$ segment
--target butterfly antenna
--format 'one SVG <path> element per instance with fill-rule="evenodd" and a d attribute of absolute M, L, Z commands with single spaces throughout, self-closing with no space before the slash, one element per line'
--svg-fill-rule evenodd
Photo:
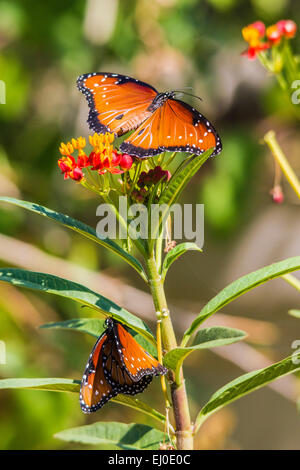
<path fill-rule="evenodd" d="M 198 96 L 187 92 L 183 90 L 172 90 L 176 93 L 181 93 L 191 96 L 200 100 L 201 101 L 203 101 L 201 97 Z M 190 88 L 189 86 L 188 88 Z"/>

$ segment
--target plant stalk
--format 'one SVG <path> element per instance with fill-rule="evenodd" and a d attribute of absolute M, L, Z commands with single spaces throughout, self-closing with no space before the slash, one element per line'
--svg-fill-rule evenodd
<path fill-rule="evenodd" d="M 148 271 L 149 282 L 156 312 L 161 320 L 161 333 L 164 350 L 167 352 L 177 347 L 177 343 L 173 327 L 168 308 L 164 290 L 163 282 L 158 272 L 154 256 L 152 255 L 146 260 Z M 181 379 L 180 384 L 176 384 L 174 373 L 170 372 L 172 404 L 176 426 L 176 441 L 178 450 L 193 450 L 193 439 L 191 421 L 183 374 L 181 372 Z"/>
<path fill-rule="evenodd" d="M 278 143 L 276 137 L 275 133 L 272 129 L 264 136 L 264 140 L 269 147 L 275 159 L 278 163 L 280 165 L 281 169 L 298 198 L 300 199 L 300 182 Z"/>
<path fill-rule="evenodd" d="M 295 275 L 290 274 L 286 274 L 281 276 L 282 280 L 283 279 L 289 284 L 293 287 L 300 292 L 300 283 L 299 279 L 294 276 Z"/>

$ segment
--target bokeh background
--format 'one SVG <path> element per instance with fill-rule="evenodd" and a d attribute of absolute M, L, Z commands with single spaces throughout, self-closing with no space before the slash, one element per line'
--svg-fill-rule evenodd
<path fill-rule="evenodd" d="M 241 38 L 241 27 L 258 19 L 270 24 L 283 18 L 291 18 L 300 25 L 300 3 L 290 0 L 77 0 L 42 2 L 31 0 L 0 0 L 0 79 L 6 83 L 6 104 L 0 104 L 0 194 L 37 202 L 96 226 L 97 221 L 95 213 L 99 201 L 87 191 L 71 181 L 64 182 L 57 165 L 59 143 L 73 136 L 88 135 L 86 102 L 75 86 L 77 76 L 85 72 L 104 71 L 124 73 L 148 82 L 161 91 L 190 86 L 203 101 L 194 103 L 216 126 L 222 138 L 224 149 L 221 155 L 208 162 L 192 182 L 182 201 L 205 203 L 205 244 L 203 254 L 188 253 L 172 267 L 165 285 L 179 335 L 204 304 L 228 283 L 240 276 L 265 265 L 299 253 L 299 204 L 287 184 L 283 183 L 285 202 L 279 206 L 272 203 L 269 192 L 273 185 L 274 165 L 268 150 L 261 142 L 264 133 L 273 127 L 293 167 L 300 174 L 299 144 L 300 140 L 299 124 L 273 78 L 257 62 L 240 56 L 246 45 Z M 115 256 L 73 233 L 20 209 L 0 204 L 0 261 L 2 266 L 14 266 L 53 273 L 83 283 L 116 301 L 153 323 L 152 301 L 139 278 Z M 276 280 L 247 294 L 210 320 L 210 325 L 222 324 L 244 329 L 249 332 L 248 342 L 194 354 L 186 363 L 186 375 L 193 416 L 216 389 L 246 371 L 262 367 L 291 354 L 291 342 L 300 338 L 299 321 L 286 314 L 289 308 L 299 308 L 299 294 L 281 280 Z M 0 339 L 7 343 L 7 363 L 0 366 L 0 377 L 68 377 L 80 379 L 94 339 L 74 332 L 42 330 L 38 327 L 46 322 L 95 315 L 88 309 L 81 309 L 70 301 L 22 290 L 0 283 Z M 268 387 L 240 400 L 208 420 L 197 437 L 197 446 L 206 449 L 300 449 L 300 418 L 297 409 L 297 378 L 290 376 L 277 382 L 275 389 Z M 80 410 L 77 396 L 63 393 L 28 391 L 8 391 L 0 393 L 0 449 L 38 449 L 75 448 L 53 438 L 54 433 L 69 427 L 97 421 L 147 422 L 145 417 L 129 409 L 111 403 L 92 416 L 86 417 Z M 143 395 L 143 400 L 158 408 L 162 405 L 158 380 Z M 293 42 L 294 49 L 299 52 L 299 34 Z"/>

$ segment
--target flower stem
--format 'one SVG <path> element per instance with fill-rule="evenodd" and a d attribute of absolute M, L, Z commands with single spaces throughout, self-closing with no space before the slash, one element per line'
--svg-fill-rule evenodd
<path fill-rule="evenodd" d="M 290 185 L 300 200 L 300 182 L 278 143 L 276 138 L 275 131 L 271 130 L 264 136 L 264 140 L 269 147 L 275 159 L 280 166 L 282 171 L 287 179 Z"/>
<path fill-rule="evenodd" d="M 105 202 L 110 205 L 116 216 L 118 221 L 125 231 L 128 232 L 128 228 L 127 221 L 123 219 L 123 218 L 116 207 L 113 201 L 108 194 L 102 194 L 102 197 Z M 136 238 L 138 239 L 133 239 L 132 241 L 136 247 L 143 256 L 146 256 L 146 253 L 145 248 L 143 244 L 140 239 Z"/>
<path fill-rule="evenodd" d="M 300 292 L 300 282 L 298 278 L 297 278 L 293 275 L 289 274 L 286 274 L 281 276 L 282 280 L 283 279 L 289 284 L 293 287 Z"/>
<path fill-rule="evenodd" d="M 149 282 L 156 312 L 161 324 L 161 335 L 164 348 L 167 352 L 177 347 L 177 343 L 173 327 L 168 308 L 164 290 L 163 282 L 158 272 L 154 256 L 153 255 L 146 259 L 148 271 Z M 180 384 L 176 384 L 174 373 L 170 372 L 172 402 L 176 427 L 176 441 L 178 450 L 189 450 L 193 449 L 193 440 L 189 409 L 183 374 L 181 374 L 181 379 Z"/>

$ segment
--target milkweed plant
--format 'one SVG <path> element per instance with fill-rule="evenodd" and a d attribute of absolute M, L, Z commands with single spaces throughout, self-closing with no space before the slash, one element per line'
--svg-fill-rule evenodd
<path fill-rule="evenodd" d="M 200 155 L 186 155 L 167 152 L 142 160 L 119 151 L 113 133 L 93 134 L 87 140 L 80 136 L 60 145 L 59 168 L 67 184 L 77 184 L 93 192 L 96 200 L 110 208 L 111 219 L 118 223 L 118 234 L 105 233 L 104 227 L 95 229 L 72 217 L 34 203 L 1 196 L 0 201 L 21 207 L 60 224 L 119 256 L 123 262 L 128 264 L 145 283 L 153 298 L 153 319 L 157 323 L 155 335 L 141 317 L 130 312 L 101 295 L 101 285 L 98 292 L 91 291 L 88 286 L 48 274 L 13 268 L 0 269 L 0 279 L 11 284 L 64 297 L 94 309 L 99 318 L 83 318 L 43 325 L 48 328 L 67 328 L 98 337 L 104 330 L 104 318 L 111 317 L 120 322 L 134 334 L 136 340 L 168 369 L 168 375 L 160 377 L 161 385 L 161 411 L 154 409 L 139 398 L 120 394 L 111 399 L 121 406 L 127 406 L 152 418 L 157 423 L 156 427 L 134 423 L 103 422 L 99 410 L 97 423 L 61 431 L 55 436 L 63 440 L 82 444 L 104 446 L 112 445 L 120 449 L 169 449 L 190 450 L 194 448 L 194 437 L 202 425 L 210 416 L 229 404 L 283 376 L 300 370 L 300 353 L 295 353 L 265 368 L 241 375 L 217 390 L 195 415 L 191 417 L 184 368 L 184 364 L 190 354 L 201 354 L 200 350 L 226 345 L 246 339 L 247 332 L 223 326 L 205 327 L 205 321 L 235 299 L 260 285 L 279 277 L 300 291 L 300 282 L 290 273 L 300 269 L 300 256 L 283 260 L 261 268 L 232 282 L 205 304 L 181 337 L 175 334 L 173 315 L 169 308 L 164 289 L 169 267 L 188 250 L 201 251 L 201 246 L 193 241 L 176 241 L 172 235 L 174 231 L 174 216 L 172 208 L 190 181 L 213 152 L 213 148 Z M 243 28 L 242 35 L 249 45 L 244 55 L 250 59 L 258 59 L 268 72 L 275 75 L 281 88 L 291 97 L 300 78 L 298 57 L 293 54 L 290 43 L 297 30 L 294 21 L 284 20 L 267 28 L 259 21 Z M 80 378 L 56 378 L 4 379 L 0 381 L 0 389 L 23 388 L 69 392 L 79 394 Z M 278 143 L 274 132 L 270 131 L 264 138 L 271 150 L 275 163 L 300 198 L 299 181 Z M 277 179 L 272 190 L 274 202 L 283 202 L 283 197 L 277 171 Z M 127 208 L 125 212 L 120 210 L 119 198 Z M 137 207 L 143 216 L 136 222 Z M 195 264 L 201 260 L 201 254 L 196 253 Z M 153 212 L 158 208 L 159 216 L 152 218 Z"/>

